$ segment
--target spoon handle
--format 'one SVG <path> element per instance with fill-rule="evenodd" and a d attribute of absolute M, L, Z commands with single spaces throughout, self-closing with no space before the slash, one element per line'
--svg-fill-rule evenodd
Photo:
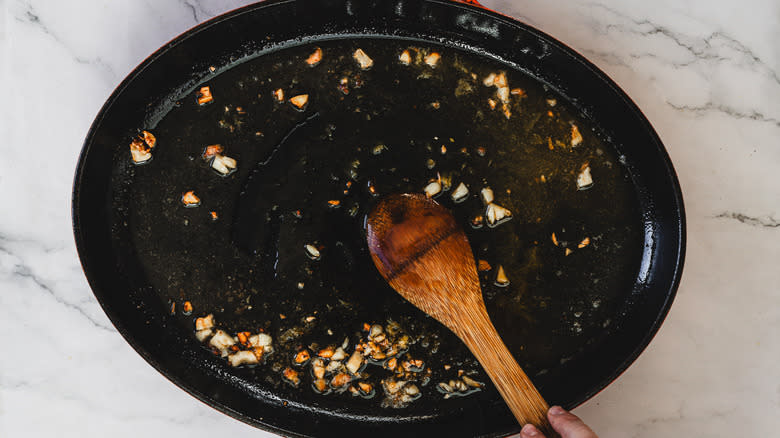
<path fill-rule="evenodd" d="M 469 330 L 458 330 L 458 334 L 482 365 L 518 421 L 522 425 L 530 423 L 538 427 L 547 438 L 558 438 L 559 436 L 551 427 L 547 418 L 547 413 L 549 406 L 511 354 L 503 342 L 493 325 L 484 307 L 472 311 L 468 323 L 463 325 Z"/>

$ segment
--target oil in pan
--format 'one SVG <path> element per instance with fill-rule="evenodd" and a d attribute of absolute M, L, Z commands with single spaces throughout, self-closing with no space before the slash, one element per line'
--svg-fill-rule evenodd
<path fill-rule="evenodd" d="M 307 403 L 325 396 L 334 405 L 370 404 L 379 410 L 416 409 L 418 399 L 452 400 L 460 396 L 493 398 L 497 396 L 473 357 L 455 336 L 402 299 L 378 275 L 368 255 L 362 226 L 365 215 L 380 196 L 391 193 L 424 192 L 452 210 L 471 241 L 489 314 L 511 352 L 532 378 L 573 358 L 604 337 L 619 304 L 631 288 L 641 255 L 642 234 L 636 193 L 616 154 L 581 114 L 539 82 L 496 63 L 450 48 L 393 40 L 358 39 L 330 41 L 284 49 L 246 62 L 208 80 L 180 101 L 149 133 L 156 139 L 153 147 L 136 142 L 136 156 L 154 158 L 132 168 L 133 175 L 119 202 L 129 207 L 132 239 L 149 281 L 186 330 L 250 379 Z"/>

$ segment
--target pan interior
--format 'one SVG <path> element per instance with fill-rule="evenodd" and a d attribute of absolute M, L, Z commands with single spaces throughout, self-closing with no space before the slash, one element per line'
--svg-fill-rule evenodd
<path fill-rule="evenodd" d="M 213 313 L 219 327 L 230 333 L 262 330 L 274 337 L 274 350 L 259 366 L 234 368 L 218 357 L 206 359 L 249 392 L 272 393 L 301 406 L 384 417 L 433 415 L 465 404 L 498 403 L 499 397 L 469 352 L 455 336 L 400 298 L 375 271 L 364 244 L 363 217 L 382 193 L 421 192 L 431 181 L 447 187 L 435 198 L 451 210 L 469 237 L 476 258 L 491 266 L 479 274 L 488 311 L 503 340 L 545 396 L 561 394 L 555 386 L 566 362 L 586 360 L 608 341 L 631 294 L 643 255 L 644 228 L 634 181 L 621 156 L 595 123 L 553 89 L 506 64 L 454 47 L 409 40 L 364 37 L 295 45 L 273 51 L 210 76 L 180 94 L 153 125 L 125 127 L 132 134 L 115 140 L 125 146 L 140 129 L 152 132 L 158 138 L 151 162 L 135 166 L 124 146 L 114 159 L 112 196 L 114 244 L 132 253 L 142 283 L 159 298 L 144 304 L 174 311 L 167 328 L 203 352 L 193 333 L 195 318 Z M 415 341 L 407 355 L 424 361 L 431 374 L 420 398 L 400 410 L 385 405 L 381 390 L 370 400 L 344 393 L 316 394 L 311 387 L 312 377 L 303 371 L 299 387 L 286 384 L 281 375 L 299 349 L 339 345 L 347 337 L 351 349 L 362 336 L 364 324 L 385 324 L 395 320 Z M 488 384 L 484 390 L 464 397 L 444 398 L 436 383 L 457 378 L 459 369 Z M 474 228 L 472 221 L 487 212 L 479 191 L 490 187 L 496 204 L 511 211 L 511 221 Z M 238 164 L 236 172 L 221 177 L 202 157 L 205 146 L 219 144 Z M 498 87 L 484 85 L 486 77 L 504 72 L 510 93 L 505 107 Z M 380 366 L 368 366 L 366 380 L 378 387 L 391 373 Z M 192 189 L 201 200 L 198 208 L 184 208 L 182 194 Z M 200 86 L 208 86 L 215 100 L 203 106 L 196 103 Z M 359 48 L 373 60 L 370 69 L 361 69 L 353 55 Z M 578 178 L 587 166 L 594 181 L 592 187 L 578 190 Z M 461 182 L 470 192 L 461 203 L 451 197 Z M 288 99 L 308 94 L 306 105 L 299 110 Z M 313 67 L 305 61 L 319 48 L 323 59 Z M 304 246 L 317 246 L 321 258 L 312 261 Z M 506 286 L 495 281 L 500 265 L 510 282 Z M 582 142 L 572 146 L 573 126 L 582 135 Z M 398 59 L 405 50 L 411 55 L 408 65 Z M 192 314 L 182 312 L 186 300 L 194 306 Z M 432 68 L 433 52 L 441 56 Z"/>

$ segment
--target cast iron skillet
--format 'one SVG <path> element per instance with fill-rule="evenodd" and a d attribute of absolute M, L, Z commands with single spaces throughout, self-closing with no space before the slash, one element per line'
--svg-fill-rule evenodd
<path fill-rule="evenodd" d="M 443 408 L 431 407 L 428 415 L 410 415 L 402 410 L 382 415 L 330 406 L 325 402 L 302 403 L 281 392 L 269 391 L 247 383 L 198 345 L 171 318 L 140 267 L 135 250 L 117 218 L 127 215 L 126 207 L 113 202 L 127 176 L 117 174 L 117 162 L 128 159 L 126 140 L 140 127 L 154 126 L 175 102 L 206 78 L 212 65 L 222 70 L 242 60 L 281 46 L 328 39 L 377 35 L 421 40 L 463 49 L 499 60 L 543 81 L 576 104 L 587 117 L 597 122 L 613 147 L 623 156 L 638 196 L 644 230 L 644 251 L 634 285 L 608 339 L 596 346 L 588 355 L 562 364 L 540 387 L 548 402 L 572 408 L 595 394 L 625 370 L 649 343 L 668 311 L 680 280 L 685 248 L 685 222 L 680 186 L 662 143 L 640 110 L 610 79 L 578 54 L 550 37 L 515 20 L 472 6 L 436 0 L 418 1 L 286 0 L 260 3 L 220 16 L 183 34 L 154 53 L 124 80 L 100 111 L 87 136 L 75 176 L 73 199 L 74 233 L 83 268 L 96 297 L 120 333 L 153 366 L 179 386 L 210 406 L 252 425 L 286 435 L 307 436 L 363 434 L 429 436 L 501 436 L 520 430 L 499 398 L 479 403 L 470 400 Z"/>

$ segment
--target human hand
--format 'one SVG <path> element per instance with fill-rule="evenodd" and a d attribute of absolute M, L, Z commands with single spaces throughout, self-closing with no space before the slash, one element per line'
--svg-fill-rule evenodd
<path fill-rule="evenodd" d="M 553 429 L 560 434 L 561 438 L 598 438 L 596 434 L 576 416 L 570 413 L 558 406 L 554 406 L 549 409 L 547 416 Z M 526 424 L 522 429 L 520 434 L 521 438 L 546 438 L 537 428 L 530 424 Z"/>

